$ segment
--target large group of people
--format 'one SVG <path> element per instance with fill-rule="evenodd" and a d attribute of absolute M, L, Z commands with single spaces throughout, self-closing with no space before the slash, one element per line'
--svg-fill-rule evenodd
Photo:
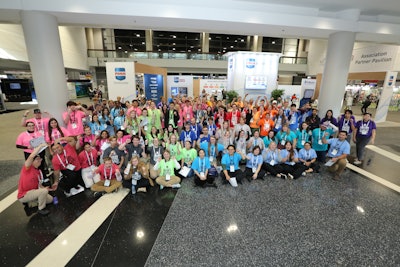
<path fill-rule="evenodd" d="M 35 108 L 33 118 L 28 119 L 29 110 L 24 115 L 20 124 L 27 128 L 17 138 L 16 147 L 23 150 L 26 161 L 20 176 L 18 199 L 26 205 L 36 199 L 40 214 L 47 215 L 46 204 L 53 200 L 52 191 L 58 190 L 69 197 L 90 188 L 96 196 L 116 191 L 121 187 L 129 188 L 133 194 L 146 191 L 152 186 L 179 188 L 182 179 L 192 179 L 195 185 L 201 187 L 217 187 L 216 181 L 220 176 L 223 184 L 230 184 L 235 187 L 247 180 L 264 179 L 269 176 L 287 179 L 295 179 L 320 171 L 322 163 L 327 165 L 335 180 L 340 180 L 350 152 L 350 141 L 355 142 L 357 158 L 354 164 L 361 164 L 364 159 L 364 148 L 370 142 L 375 142 L 376 126 L 369 113 L 364 113 L 362 120 L 356 121 L 350 109 L 341 114 L 333 114 L 332 110 L 327 110 L 324 117 L 319 118 L 317 108 L 308 103 L 301 107 L 281 99 L 269 99 L 261 96 L 246 101 L 247 95 L 238 98 L 229 103 L 225 99 L 219 100 L 213 95 L 202 93 L 200 97 L 179 96 L 169 100 L 162 98 L 158 103 L 144 98 L 136 99 L 130 102 L 118 97 L 115 101 L 93 98 L 89 107 L 68 100 L 60 122 L 49 114 Z"/>

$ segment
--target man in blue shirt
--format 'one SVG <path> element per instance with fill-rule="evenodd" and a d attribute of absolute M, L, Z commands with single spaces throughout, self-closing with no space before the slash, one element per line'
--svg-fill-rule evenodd
<path fill-rule="evenodd" d="M 322 139 L 324 144 L 331 144 L 327 154 L 327 157 L 333 164 L 327 169 L 334 174 L 333 179 L 337 181 L 341 179 L 341 175 L 346 166 L 347 162 L 347 157 L 350 153 L 350 145 L 346 139 L 347 135 L 347 131 L 340 131 L 338 137 L 339 138 L 332 138 L 327 141 L 325 134 Z"/>
<path fill-rule="evenodd" d="M 246 155 L 235 152 L 235 147 L 234 145 L 230 145 L 226 148 L 228 149 L 228 153 L 224 154 L 221 160 L 221 163 L 223 170 L 221 173 L 221 176 L 223 183 L 227 183 L 231 178 L 235 177 L 238 183 L 242 183 L 241 181 L 243 177 L 243 173 L 239 167 L 239 163 L 241 159 L 246 159 Z"/>
<path fill-rule="evenodd" d="M 182 131 L 180 135 L 180 139 L 182 147 L 185 147 L 185 143 L 186 141 L 190 141 L 192 145 L 192 148 L 195 148 L 196 143 L 197 139 L 196 133 L 195 132 L 191 130 L 191 126 L 190 122 L 186 122 L 185 125 L 185 130 Z"/>

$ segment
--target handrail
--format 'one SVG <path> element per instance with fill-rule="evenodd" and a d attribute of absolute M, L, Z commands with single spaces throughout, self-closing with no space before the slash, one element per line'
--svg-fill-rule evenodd
<path fill-rule="evenodd" d="M 126 52 L 122 50 L 110 50 L 92 49 L 88 49 L 88 57 L 97 58 L 120 58 L 143 59 L 166 59 L 189 60 L 218 60 L 227 61 L 227 57 L 223 55 L 216 53 L 207 53 L 185 52 L 146 52 L 134 51 Z M 307 57 L 293 57 L 281 56 L 279 63 L 286 64 L 307 64 Z"/>

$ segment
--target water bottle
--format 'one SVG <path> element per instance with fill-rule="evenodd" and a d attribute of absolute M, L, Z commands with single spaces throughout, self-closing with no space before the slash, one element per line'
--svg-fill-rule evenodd
<path fill-rule="evenodd" d="M 53 199 L 53 204 L 56 205 L 58 204 L 58 200 L 57 196 L 54 196 Z"/>
<path fill-rule="evenodd" d="M 132 184 L 132 194 L 136 194 L 136 189 L 134 184 Z"/>

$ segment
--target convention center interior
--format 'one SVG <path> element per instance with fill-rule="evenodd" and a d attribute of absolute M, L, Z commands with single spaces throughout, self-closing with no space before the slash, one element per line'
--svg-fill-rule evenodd
<path fill-rule="evenodd" d="M 365 1 L 361 0 L 228 0 L 212 1 L 154 0 L 144 1 L 112 0 L 81 1 L 20 0 L 0 2 L 0 266 L 138 266 L 400 266 L 400 74 L 400 5 L 398 0 Z"/>

